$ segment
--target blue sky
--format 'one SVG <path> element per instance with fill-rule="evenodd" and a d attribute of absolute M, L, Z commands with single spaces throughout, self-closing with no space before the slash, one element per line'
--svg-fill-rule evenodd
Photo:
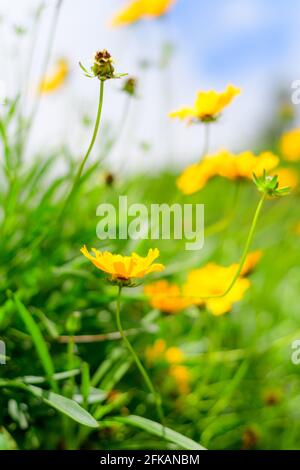
<path fill-rule="evenodd" d="M 169 111 L 182 105 L 192 104 L 197 90 L 211 88 L 222 89 L 230 82 L 242 88 L 242 93 L 226 111 L 223 118 L 213 129 L 211 151 L 227 148 L 233 151 L 245 150 L 252 147 L 255 137 L 272 113 L 274 102 L 274 90 L 283 85 L 288 91 L 293 81 L 300 78 L 300 0 L 178 0 L 173 10 L 166 18 L 156 21 L 146 21 L 132 27 L 112 30 L 106 26 L 114 11 L 124 4 L 127 0 L 64 0 L 51 60 L 52 64 L 58 56 L 68 57 L 72 73 L 66 87 L 51 97 L 43 98 L 32 143 L 35 149 L 44 145 L 45 139 L 54 145 L 67 138 L 76 153 L 80 153 L 86 142 L 86 132 L 79 124 L 83 112 L 93 116 L 97 91 L 96 83 L 85 79 L 78 67 L 79 60 L 88 64 L 92 54 L 98 48 L 108 48 L 115 55 L 117 69 L 138 76 L 140 84 L 139 99 L 133 104 L 123 136 L 112 158 L 112 164 L 117 164 L 126 155 L 128 166 L 148 168 L 157 165 L 184 165 L 198 158 L 202 137 L 202 129 L 196 126 L 187 127 L 179 122 L 170 121 L 167 116 Z M 15 41 L 9 34 L 10 24 L 30 25 L 30 17 L 30 13 L 37 4 L 37 0 L 1 0 L 0 13 L 6 20 L 5 46 L 0 55 L 0 80 L 6 80 L 10 88 L 19 76 L 13 73 L 13 64 L 17 56 Z M 46 41 L 55 0 L 45 0 L 45 9 L 39 39 L 36 43 L 34 66 L 29 83 L 35 83 L 39 75 Z M 174 43 L 176 52 L 170 70 L 164 73 L 156 70 L 142 71 L 137 66 L 139 59 L 148 57 L 155 61 L 159 59 L 162 44 L 168 40 Z M 105 101 L 105 118 L 112 127 L 118 125 L 124 102 L 119 90 L 120 83 L 108 83 Z M 23 39 L 19 57 L 26 58 L 26 48 L 30 43 L 30 27 L 29 38 Z M 140 154 L 141 143 L 152 142 L 150 153 Z"/>

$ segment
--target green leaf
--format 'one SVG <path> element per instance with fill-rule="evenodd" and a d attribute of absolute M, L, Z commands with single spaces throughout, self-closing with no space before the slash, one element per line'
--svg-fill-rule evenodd
<path fill-rule="evenodd" d="M 179 446 L 180 448 L 188 450 L 206 450 L 205 448 L 191 439 L 169 428 L 165 428 L 160 424 L 151 420 L 141 417 L 134 415 L 130 415 L 126 417 L 117 417 L 112 419 L 112 421 L 130 425 L 144 430 L 152 434 L 157 436 L 162 437 L 163 433 L 163 428 L 165 433 L 164 435 L 165 439 Z"/>
<path fill-rule="evenodd" d="M 50 391 L 46 391 L 38 387 L 29 385 L 25 387 L 35 396 L 42 399 L 44 403 L 45 403 L 54 408 L 58 411 L 66 415 L 75 421 L 79 423 L 88 427 L 94 428 L 98 428 L 98 422 L 85 410 L 76 402 L 68 398 L 62 396 Z"/>
<path fill-rule="evenodd" d="M 29 311 L 18 298 L 17 296 L 14 296 L 14 301 L 20 316 L 25 325 L 28 332 L 31 336 L 33 342 L 44 369 L 49 382 L 54 390 L 58 389 L 57 388 L 56 383 L 53 377 L 55 372 L 52 360 L 50 355 L 48 349 L 47 345 L 44 339 L 38 326 L 32 317 L 31 313 Z"/>
<path fill-rule="evenodd" d="M 0 430 L 0 450 L 15 450 L 17 449 L 17 445 L 13 438 L 12 437 L 4 427 L 1 427 Z"/>
<path fill-rule="evenodd" d="M 81 376 L 81 392 L 83 400 L 83 404 L 85 408 L 87 408 L 90 391 L 90 375 L 89 364 L 85 362 L 84 361 L 82 365 Z"/>

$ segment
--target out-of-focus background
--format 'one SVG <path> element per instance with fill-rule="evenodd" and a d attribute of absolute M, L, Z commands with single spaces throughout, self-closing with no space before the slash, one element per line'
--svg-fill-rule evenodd
<path fill-rule="evenodd" d="M 112 164 L 127 159 L 127 168 L 140 169 L 156 166 L 183 165 L 195 159 L 201 144 L 201 128 L 193 126 L 187 129 L 182 123 L 169 120 L 167 115 L 170 110 L 193 102 L 197 89 L 222 89 L 231 82 L 242 88 L 242 93 L 215 127 L 210 150 L 226 147 L 235 151 L 247 149 L 272 117 L 278 94 L 285 92 L 290 99 L 292 82 L 300 76 L 299 64 L 300 30 L 300 6 L 298 0 L 289 0 L 288 5 L 280 0 L 225 0 L 179 0 L 167 16 L 156 21 L 143 21 L 130 27 L 112 29 L 110 23 L 113 13 L 127 2 L 123 0 L 64 0 L 49 63 L 50 70 L 56 59 L 63 57 L 69 61 L 71 73 L 67 83 L 53 95 L 43 97 L 28 148 L 28 155 L 43 148 L 45 142 L 54 146 L 67 141 L 76 152 L 80 153 L 86 131 L 82 125 L 83 117 L 92 119 L 96 111 L 97 82 L 86 79 L 78 66 L 79 59 L 88 65 L 94 51 L 103 48 L 109 49 L 115 58 L 118 71 L 137 76 L 140 83 L 138 97 L 131 105 L 122 137 L 110 157 Z M 5 83 L 8 95 L 13 96 L 27 71 L 28 56 L 33 52 L 33 65 L 29 79 L 30 91 L 27 106 L 32 102 L 43 65 L 43 60 L 56 4 L 56 0 L 0 0 L 0 36 L 1 40 L 0 81 Z M 108 83 L 105 99 L 105 120 L 118 126 L 125 108 L 125 98 L 120 92 L 121 82 Z M 35 30 L 33 16 L 42 7 L 42 21 Z M 19 60 L 8 60 L 13 56 Z"/>

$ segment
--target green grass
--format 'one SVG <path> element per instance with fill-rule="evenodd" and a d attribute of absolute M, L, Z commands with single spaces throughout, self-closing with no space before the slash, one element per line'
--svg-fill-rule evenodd
<path fill-rule="evenodd" d="M 0 399 L 1 447 L 32 449 L 84 448 L 99 449 L 179 448 L 185 437 L 210 449 L 238 449 L 245 447 L 264 449 L 299 449 L 300 429 L 298 414 L 300 368 L 291 362 L 291 342 L 299 337 L 300 237 L 295 234 L 294 227 L 298 219 L 299 193 L 280 200 L 267 201 L 260 219 L 253 246 L 264 251 L 264 256 L 251 277 L 251 287 L 242 301 L 234 305 L 232 312 L 221 317 L 214 317 L 208 311 L 191 308 L 175 316 L 155 315 L 142 295 L 142 287 L 126 290 L 122 308 L 124 329 L 134 329 L 130 340 L 145 363 L 145 349 L 158 338 L 164 338 L 169 346 L 179 346 L 185 352 L 185 361 L 192 378 L 189 395 L 179 396 L 166 364 L 159 362 L 150 367 L 149 374 L 162 397 L 167 427 L 183 435 L 180 439 L 161 440 L 156 423 L 147 428 L 147 421 L 133 428 L 127 415 L 135 415 L 157 422 L 155 407 L 127 351 L 118 339 L 108 337 L 103 341 L 68 346 L 59 339 L 63 335 L 108 335 L 115 331 L 115 288 L 107 284 L 104 277 L 78 252 L 83 244 L 126 254 L 133 249 L 144 255 L 150 247 L 157 246 L 161 252 L 160 260 L 166 265 L 166 272 L 155 276 L 182 282 L 190 269 L 212 260 L 224 265 L 239 261 L 259 196 L 253 183 L 241 183 L 237 203 L 232 213 L 235 183 L 215 179 L 201 192 L 191 197 L 182 197 L 180 201 L 205 203 L 207 235 L 204 249 L 198 252 L 184 251 L 184 241 L 99 241 L 96 236 L 96 207 L 103 202 L 117 203 L 119 194 L 127 194 L 130 202 L 154 203 L 177 201 L 176 175 L 169 172 L 152 175 L 143 174 L 125 178 L 117 173 L 115 183 L 110 188 L 103 183 L 101 164 L 92 165 L 86 173 L 76 198 L 58 227 L 56 221 L 76 168 L 73 158 L 66 158 L 68 169 L 61 178 L 51 176 L 63 153 L 44 155 L 35 156 L 30 165 L 18 163 L 8 173 L 0 195 L 4 216 L 1 227 L 0 318 L 0 336 L 6 343 L 8 360 L 6 366 L 0 366 L 0 380 L 17 381 L 40 384 L 45 392 L 50 388 L 72 401 L 77 400 L 81 409 L 100 422 L 99 430 L 81 426 L 34 394 L 22 389 L 2 386 Z M 231 213 L 232 217 L 221 229 L 215 224 Z M 16 154 L 16 149 L 7 147 L 7 161 Z M 113 390 L 120 392 L 115 400 L 111 399 Z"/>

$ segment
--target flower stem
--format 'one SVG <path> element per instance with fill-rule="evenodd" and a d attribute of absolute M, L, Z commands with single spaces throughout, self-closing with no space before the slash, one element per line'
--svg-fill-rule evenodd
<path fill-rule="evenodd" d="M 76 174 L 70 191 L 65 201 L 60 213 L 59 218 L 60 219 L 64 213 L 66 209 L 72 200 L 75 194 L 83 172 L 85 166 L 89 156 L 94 146 L 99 129 L 100 124 L 103 105 L 104 91 L 104 81 L 101 79 L 100 84 L 99 97 L 97 115 L 93 133 L 91 141 L 86 153 L 83 158 Z"/>
<path fill-rule="evenodd" d="M 150 392 L 154 397 L 159 418 L 163 427 L 163 437 L 165 433 L 165 420 L 160 395 L 156 391 L 147 372 L 141 362 L 134 349 L 125 334 L 121 322 L 120 316 L 121 296 L 122 288 L 120 285 L 118 288 L 117 304 L 116 315 L 117 326 L 123 340 L 131 354 Z"/>
<path fill-rule="evenodd" d="M 239 277 L 241 273 L 253 239 L 258 220 L 260 214 L 265 200 L 265 195 L 264 193 L 260 200 L 256 209 L 252 223 L 250 229 L 246 242 L 242 255 L 238 268 L 231 282 L 226 290 L 222 294 L 213 296 L 198 296 L 202 299 L 222 298 L 228 294 L 234 286 Z"/>

